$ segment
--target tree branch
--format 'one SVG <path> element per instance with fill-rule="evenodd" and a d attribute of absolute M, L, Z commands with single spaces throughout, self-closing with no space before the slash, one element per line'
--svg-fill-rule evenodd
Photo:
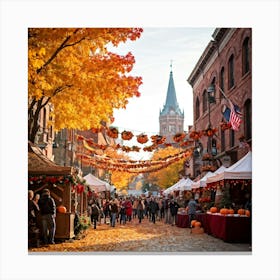
<path fill-rule="evenodd" d="M 81 41 L 85 40 L 86 37 L 83 37 L 79 40 L 71 44 L 65 44 L 70 40 L 71 36 L 72 35 L 67 36 L 60 46 L 57 48 L 53 54 L 43 66 L 36 70 L 38 75 L 42 70 L 44 68 L 49 64 L 51 63 L 53 59 L 57 56 L 60 51 L 67 47 L 70 47 L 80 43 Z M 76 29 L 73 33 L 73 34 L 78 33 L 76 32 L 80 29 Z"/>

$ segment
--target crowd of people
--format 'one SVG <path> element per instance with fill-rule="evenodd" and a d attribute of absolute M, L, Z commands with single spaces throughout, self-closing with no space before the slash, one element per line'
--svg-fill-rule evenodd
<path fill-rule="evenodd" d="M 195 216 L 195 211 L 198 209 L 199 205 L 194 199 L 187 200 L 183 198 L 173 198 L 172 196 L 164 197 L 137 197 L 131 196 L 129 197 L 125 197 L 115 198 L 111 200 L 107 199 L 97 199 L 89 201 L 88 210 L 88 214 L 91 218 L 93 228 L 96 229 L 97 224 L 105 223 L 115 228 L 116 224 L 124 225 L 128 222 L 136 221 L 140 224 L 143 219 L 147 219 L 152 223 L 156 224 L 156 221 L 161 221 L 172 226 L 176 225 L 178 209 L 189 207 L 190 222 Z"/>
<path fill-rule="evenodd" d="M 41 196 L 37 193 L 34 197 L 34 192 L 31 190 L 28 191 L 28 233 L 30 238 L 34 234 L 40 234 L 40 238 L 42 241 L 42 245 L 55 244 L 54 238 L 55 234 L 56 227 L 56 223 L 55 219 L 56 215 L 56 205 L 54 199 L 50 195 L 49 189 L 43 189 Z"/>
<path fill-rule="evenodd" d="M 136 222 L 141 224 L 143 219 L 145 219 L 154 224 L 158 221 L 160 221 L 173 226 L 176 225 L 178 209 L 187 207 L 189 212 L 190 220 L 194 219 L 194 215 L 198 207 L 197 202 L 193 199 L 187 200 L 181 197 L 175 198 L 170 195 L 166 197 L 137 197 L 133 196 L 110 199 L 90 199 L 88 206 L 87 213 L 91 220 L 92 227 L 95 229 L 102 223 L 107 224 L 114 228 L 117 224 L 126 225 L 126 223 Z M 34 192 L 31 190 L 28 191 L 28 232 L 30 237 L 34 234 L 40 234 L 41 245 L 55 244 L 54 240 L 56 228 L 56 205 L 54 199 L 51 197 L 49 189 L 44 189 L 41 194 L 41 196 L 37 193 L 34 197 Z"/>

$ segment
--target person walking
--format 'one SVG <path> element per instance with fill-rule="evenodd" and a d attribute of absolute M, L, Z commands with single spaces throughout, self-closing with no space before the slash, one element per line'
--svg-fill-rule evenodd
<path fill-rule="evenodd" d="M 111 221 L 111 227 L 115 227 L 117 214 L 118 214 L 118 206 L 115 198 L 110 204 Z"/>
<path fill-rule="evenodd" d="M 125 207 L 126 211 L 126 215 L 127 221 L 131 222 L 132 218 L 132 213 L 133 209 L 132 207 L 132 203 L 130 199 L 130 198 L 127 197 L 126 200 Z"/>
<path fill-rule="evenodd" d="M 40 210 L 41 217 L 42 221 L 42 232 L 43 244 L 46 245 L 51 244 L 55 244 L 54 239 L 56 228 L 56 223 L 55 219 L 56 215 L 56 205 L 54 199 L 50 196 L 50 192 L 49 189 L 44 189 L 38 203 Z"/>
<path fill-rule="evenodd" d="M 177 215 L 179 207 L 179 205 L 173 198 L 170 203 L 170 208 L 171 220 L 171 224 L 173 227 L 176 223 L 177 219 Z"/>
<path fill-rule="evenodd" d="M 139 223 L 141 223 L 141 220 L 142 222 L 145 206 L 143 200 L 140 198 L 138 201 L 137 212 Z"/>
<path fill-rule="evenodd" d="M 120 223 L 121 225 L 123 221 L 123 224 L 126 224 L 126 211 L 125 202 L 122 202 L 120 206 L 120 212 L 119 210 L 120 218 Z"/>
<path fill-rule="evenodd" d="M 91 221 L 93 224 L 94 229 L 96 229 L 97 222 L 99 218 L 100 213 L 100 209 L 96 203 L 97 202 L 93 202 L 92 206 L 90 207 L 92 208 L 91 215 Z"/>
<path fill-rule="evenodd" d="M 158 204 L 157 203 L 154 198 L 155 197 L 152 197 L 149 204 L 149 209 L 151 216 L 151 220 L 154 224 L 156 219 L 155 217 L 156 213 L 159 208 Z"/>
<path fill-rule="evenodd" d="M 196 213 L 196 209 L 198 205 L 196 201 L 195 202 L 194 198 L 191 198 L 189 202 L 188 203 L 188 208 L 189 222 L 189 226 L 191 229 L 191 221 L 195 219 Z"/>
<path fill-rule="evenodd" d="M 165 197 L 163 204 L 164 202 L 164 208 L 165 222 L 166 224 L 170 224 L 170 219 L 171 221 L 170 214 L 171 216 L 170 211 L 170 200 L 168 196 L 166 199 Z"/>

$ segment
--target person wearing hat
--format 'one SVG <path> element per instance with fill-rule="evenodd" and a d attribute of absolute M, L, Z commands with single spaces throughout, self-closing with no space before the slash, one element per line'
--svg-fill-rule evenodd
<path fill-rule="evenodd" d="M 49 189 L 44 189 L 38 203 L 39 205 L 42 222 L 42 233 L 43 243 L 44 245 L 51 244 L 55 244 L 54 239 L 56 227 L 55 217 L 56 215 L 56 205 L 54 199 L 50 196 L 50 192 Z"/>

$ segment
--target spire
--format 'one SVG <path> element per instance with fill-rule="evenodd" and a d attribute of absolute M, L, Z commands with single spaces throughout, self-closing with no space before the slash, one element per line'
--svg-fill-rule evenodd
<path fill-rule="evenodd" d="M 176 94 L 173 77 L 172 66 L 172 61 L 171 59 L 170 70 L 170 75 L 169 80 L 167 93 L 166 100 L 163 110 L 162 109 L 161 115 L 169 114 L 169 113 L 171 110 L 177 114 L 180 115 L 182 115 L 182 113 L 179 107 L 177 100 Z"/>

